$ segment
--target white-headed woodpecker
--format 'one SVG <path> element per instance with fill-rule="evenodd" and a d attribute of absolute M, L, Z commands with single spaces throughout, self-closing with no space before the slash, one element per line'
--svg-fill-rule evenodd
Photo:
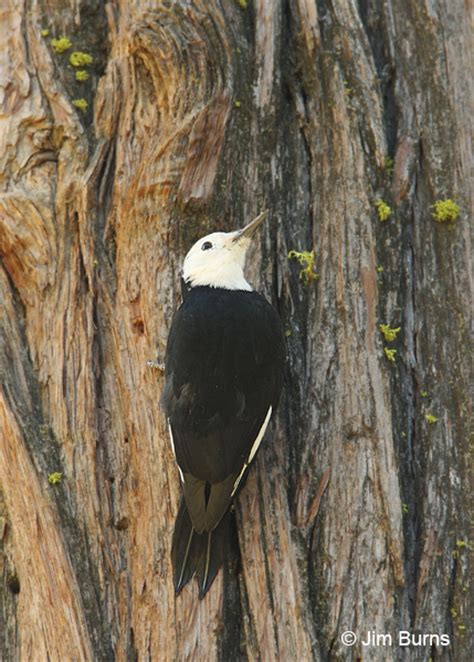
<path fill-rule="evenodd" d="M 280 318 L 274 308 L 248 284 L 243 273 L 246 252 L 252 236 L 268 215 L 264 212 L 242 229 L 228 233 L 219 232 L 208 235 L 195 243 L 184 260 L 182 276 L 183 302 L 173 319 L 167 345 L 165 364 L 165 385 L 162 400 L 168 423 L 172 447 L 179 470 L 184 495 L 176 521 L 172 545 L 174 586 L 177 593 L 196 573 L 201 597 L 205 595 L 224 560 L 227 511 L 249 465 L 254 458 L 279 399 L 283 380 L 285 345 Z"/>

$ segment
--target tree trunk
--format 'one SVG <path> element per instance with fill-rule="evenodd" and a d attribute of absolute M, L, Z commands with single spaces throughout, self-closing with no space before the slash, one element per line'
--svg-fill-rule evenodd
<path fill-rule="evenodd" d="M 9 0 L 0 11 L 2 42 L 0 140 L 0 656 L 9 660 L 472 660 L 468 625 L 474 618 L 468 571 L 468 513 L 472 504 L 468 461 L 470 273 L 469 19 L 462 0 L 181 0 L 165 2 L 78 0 Z M 164 377 L 146 365 L 148 359 L 162 360 L 171 318 L 180 301 L 179 274 L 184 254 L 197 238 L 215 230 L 234 230 L 268 207 L 271 218 L 251 252 L 247 272 L 251 283 L 278 307 L 287 332 L 288 358 L 282 403 L 236 506 L 238 560 L 231 558 L 202 602 L 194 581 L 174 597 L 169 551 L 179 496 L 179 482 L 159 401 Z M 315 252 L 317 280 L 304 281 L 290 250 Z M 88 81 L 77 81 L 69 59 L 73 50 L 93 55 Z M 432 204 L 450 198 L 461 207 L 456 221 L 436 222 Z M 399 646 L 398 631 L 449 636 L 449 646 L 432 637 L 409 647 Z M 392 647 L 362 644 L 367 632 L 392 635 Z M 374 203 L 382 199 L 393 212 L 382 222 Z M 344 646 L 340 636 L 351 629 L 359 638 L 353 647 Z M 63 53 L 50 40 L 63 35 L 73 43 Z M 379 324 L 402 329 L 392 341 L 383 336 Z"/>

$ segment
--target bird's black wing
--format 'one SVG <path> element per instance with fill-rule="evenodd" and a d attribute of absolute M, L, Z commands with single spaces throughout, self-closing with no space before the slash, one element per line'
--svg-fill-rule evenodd
<path fill-rule="evenodd" d="M 257 293 L 199 287 L 192 290 L 175 316 L 169 336 L 166 360 L 166 384 L 162 400 L 167 414 L 177 462 L 183 476 L 183 487 L 189 514 L 196 532 L 212 531 L 222 517 L 251 457 L 251 451 L 264 425 L 277 404 L 282 384 L 285 351 L 280 319 L 270 304 Z"/>

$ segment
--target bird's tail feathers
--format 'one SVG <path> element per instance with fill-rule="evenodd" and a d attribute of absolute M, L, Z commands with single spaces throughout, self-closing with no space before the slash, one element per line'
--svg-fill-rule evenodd
<path fill-rule="evenodd" d="M 226 550 L 230 512 L 226 513 L 217 527 L 212 531 L 198 534 L 193 527 L 183 498 L 181 502 L 173 533 L 172 548 L 173 579 L 176 594 L 178 594 L 191 578 L 196 574 L 199 588 L 199 599 L 203 598 L 209 589 L 224 561 Z"/>

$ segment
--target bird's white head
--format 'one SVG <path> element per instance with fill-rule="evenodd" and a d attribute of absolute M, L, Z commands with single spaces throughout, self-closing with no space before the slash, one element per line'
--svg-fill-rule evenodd
<path fill-rule="evenodd" d="M 183 266 L 183 280 L 192 287 L 199 286 L 207 286 L 232 290 L 244 290 L 251 291 L 252 287 L 246 280 L 243 273 L 246 252 L 250 244 L 251 238 L 256 231 L 268 216 L 268 211 L 264 211 L 243 229 L 229 233 L 217 232 L 204 237 L 197 241 L 186 255 Z"/>

